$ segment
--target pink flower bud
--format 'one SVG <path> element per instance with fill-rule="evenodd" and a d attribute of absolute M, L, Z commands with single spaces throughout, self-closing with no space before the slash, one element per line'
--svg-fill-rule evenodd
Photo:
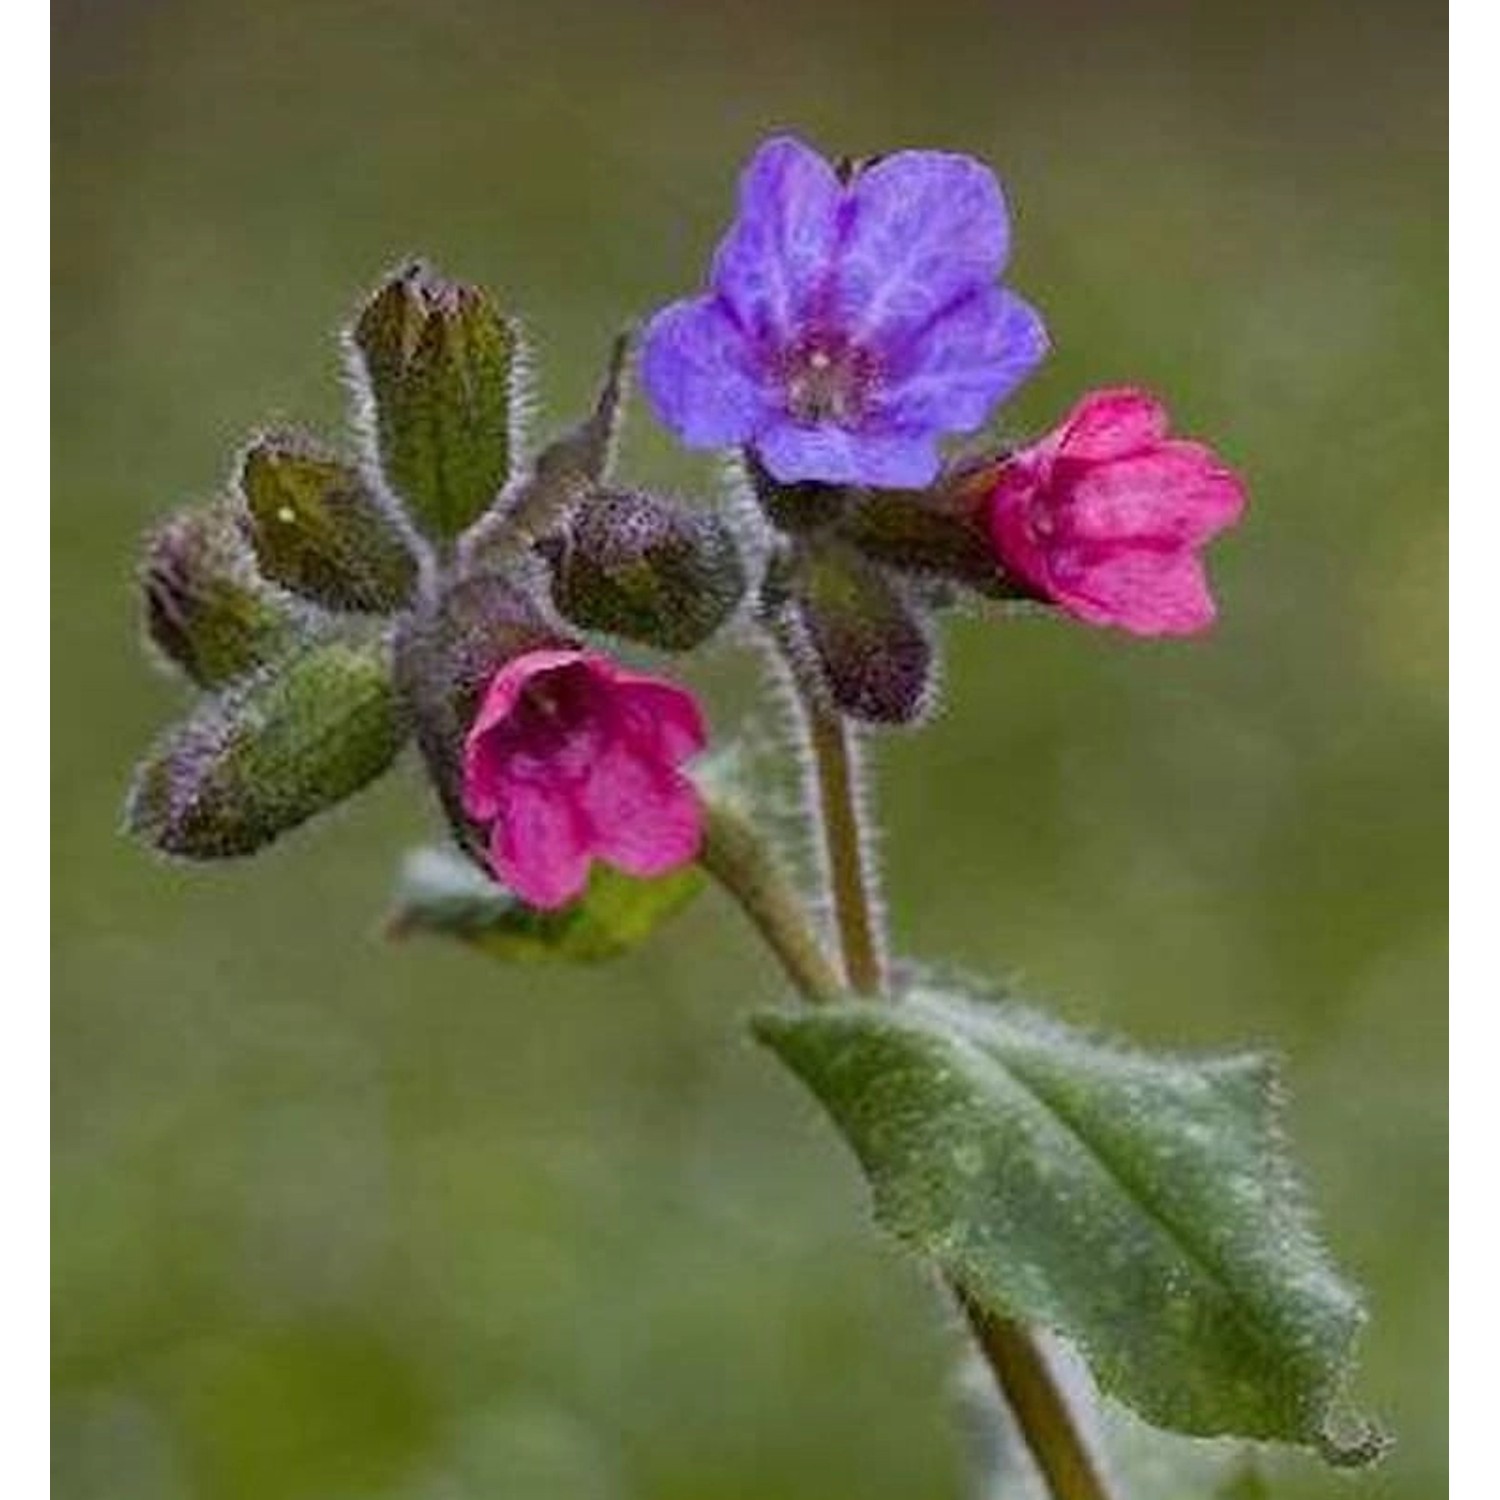
<path fill-rule="evenodd" d="M 1199 551 L 1210 538 L 1238 521 L 1246 500 L 1242 482 L 1204 445 L 1167 437 L 1168 413 L 1153 396 L 1128 388 L 1089 393 L 1052 433 L 1010 457 L 998 471 L 988 501 L 990 535 L 999 566 L 1066 612 L 1091 624 L 1115 626 L 1139 635 L 1186 635 L 1207 629 L 1216 615 Z"/>
<path fill-rule="evenodd" d="M 696 791 L 679 765 L 703 748 L 707 737 L 700 710 L 692 694 L 670 683 L 627 671 L 605 656 L 577 649 L 537 649 L 511 659 L 492 676 L 464 745 L 463 800 L 467 815 L 490 830 L 488 859 L 495 876 L 533 906 L 552 910 L 582 893 L 595 857 L 636 876 L 656 876 L 694 859 L 700 843 L 702 818 Z"/>

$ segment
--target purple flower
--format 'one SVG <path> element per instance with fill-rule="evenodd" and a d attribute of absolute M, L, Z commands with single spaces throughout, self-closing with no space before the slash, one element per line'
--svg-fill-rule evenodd
<path fill-rule="evenodd" d="M 748 444 L 775 478 L 898 487 L 926 486 L 938 474 L 938 436 L 977 429 L 995 404 L 1026 379 L 1047 351 L 1046 333 L 1036 311 L 995 282 L 1006 260 L 1009 235 L 1005 205 L 992 172 L 967 156 L 906 150 L 880 159 L 844 182 L 826 161 L 795 138 L 779 137 L 762 144 L 741 179 L 738 217 L 716 253 L 706 294 L 661 309 L 647 328 L 642 357 L 642 382 L 661 419 L 691 448 Z"/>

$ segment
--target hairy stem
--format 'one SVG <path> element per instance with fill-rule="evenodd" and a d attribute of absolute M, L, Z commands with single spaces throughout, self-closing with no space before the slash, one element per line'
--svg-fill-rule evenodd
<path fill-rule="evenodd" d="M 840 716 L 802 695 L 818 796 L 817 820 L 825 842 L 835 920 L 847 986 L 862 995 L 879 995 L 885 986 L 881 942 L 848 727 Z M 1054 1500 L 1112 1500 L 1111 1492 L 1083 1435 L 1082 1427 L 1033 1335 L 1022 1325 L 984 1310 L 953 1282 L 949 1282 L 985 1359 Z M 703 863 L 736 898 L 767 939 L 805 999 L 819 1002 L 839 996 L 839 978 L 822 952 L 803 907 L 748 824 L 719 809 L 710 816 Z"/>
<path fill-rule="evenodd" d="M 855 993 L 877 995 L 884 987 L 883 963 L 876 921 L 876 907 L 855 778 L 854 753 L 849 728 L 840 715 L 808 700 L 803 701 L 817 785 L 821 828 L 825 842 L 835 921 L 848 985 Z"/>
<path fill-rule="evenodd" d="M 721 805 L 709 803 L 699 861 L 707 872 L 733 897 L 771 948 L 798 992 L 806 1000 L 817 1003 L 839 999 L 845 990 L 841 977 L 830 962 L 806 914 L 803 902 L 768 849 L 747 821 L 737 813 Z"/>
<path fill-rule="evenodd" d="M 982 1353 L 1055 1500 L 1112 1500 L 1063 1391 L 1058 1387 L 1034 1338 L 1023 1326 L 983 1310 L 958 1287 L 952 1288 L 970 1323 Z M 700 863 L 741 907 L 776 955 L 801 997 L 814 1004 L 835 1001 L 846 991 L 843 980 L 823 950 L 805 906 L 774 857 L 751 825 L 739 814 L 719 804 L 709 804 Z"/>
<path fill-rule="evenodd" d="M 1022 1325 L 986 1311 L 955 1287 L 955 1292 L 986 1361 L 1054 1500 L 1112 1500 L 1110 1491 L 1085 1440 L 1065 1394 L 1056 1381 L 1034 1336 Z"/>

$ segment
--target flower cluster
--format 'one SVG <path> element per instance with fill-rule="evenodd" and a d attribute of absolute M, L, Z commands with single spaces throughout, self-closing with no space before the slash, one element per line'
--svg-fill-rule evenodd
<path fill-rule="evenodd" d="M 934 701 L 940 611 L 963 594 L 1044 604 L 1079 620 L 1151 636 L 1201 632 L 1215 616 L 1200 552 L 1245 506 L 1241 482 L 1206 447 L 1170 436 L 1163 404 L 1138 389 L 1096 390 L 1038 440 L 944 463 L 942 440 L 978 431 L 1044 360 L 1049 340 L 1038 312 L 1000 280 L 1010 252 L 1010 217 L 994 174 L 970 157 L 927 150 L 833 164 L 796 139 L 780 135 L 757 149 L 741 177 L 737 215 L 714 255 L 703 291 L 659 310 L 640 337 L 639 369 L 649 405 L 686 446 L 732 450 L 759 510 L 757 546 L 747 549 L 728 509 L 615 486 L 609 474 L 627 348 L 617 346 L 593 412 L 522 464 L 519 329 L 482 290 L 405 266 L 371 296 L 346 339 L 357 396 L 357 459 L 297 436 L 262 436 L 248 445 L 229 500 L 165 525 L 151 541 L 143 581 L 151 637 L 210 697 L 142 768 L 131 800 L 130 823 L 161 849 L 198 859 L 250 852 L 381 772 L 413 733 L 459 845 L 528 906 L 546 912 L 579 901 L 597 863 L 647 882 L 696 858 L 704 814 L 685 765 L 707 742 L 702 713 L 687 689 L 619 665 L 615 641 L 671 652 L 694 650 L 734 620 L 774 645 L 811 708 L 871 724 L 910 724 Z"/>

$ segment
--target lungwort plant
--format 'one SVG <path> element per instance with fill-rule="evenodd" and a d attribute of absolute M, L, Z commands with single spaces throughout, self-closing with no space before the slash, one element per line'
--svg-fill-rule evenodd
<path fill-rule="evenodd" d="M 598 960 L 631 948 L 714 881 L 739 905 L 786 970 L 788 1005 L 750 1018 L 755 1036 L 813 1092 L 864 1168 L 878 1221 L 942 1274 L 1054 1500 L 1124 1495 L 1078 1379 L 1060 1378 L 1060 1346 L 1083 1358 L 1098 1390 L 1160 1429 L 1309 1446 L 1340 1466 L 1373 1460 L 1380 1436 L 1344 1404 L 1361 1303 L 1317 1242 L 1280 1133 L 1276 1070 L 1262 1055 L 1155 1056 L 1073 1031 L 1016 1001 L 888 956 L 858 753 L 870 731 L 919 724 L 933 706 L 943 612 L 974 600 L 1142 635 L 1196 634 L 1215 618 L 1202 551 L 1245 507 L 1242 482 L 1203 444 L 1173 435 L 1161 400 L 1136 388 L 1092 390 L 1033 442 L 944 462 L 941 440 L 978 431 L 1048 353 L 1042 317 L 1002 282 L 1010 229 L 998 183 L 976 160 L 925 150 L 830 164 L 796 139 L 773 138 L 756 151 L 702 292 L 666 307 L 613 350 L 592 411 L 535 449 L 522 440 L 524 346 L 516 320 L 485 292 L 412 264 L 371 295 L 346 335 L 355 405 L 349 454 L 299 434 L 264 432 L 243 448 L 226 498 L 168 519 L 148 540 L 141 577 L 149 636 L 203 695 L 139 766 L 127 804 L 129 829 L 161 852 L 199 861 L 251 854 L 379 777 L 414 740 L 452 840 L 407 858 L 392 930 L 441 933 L 508 961 Z M 785 754 L 801 762 L 821 888 L 802 890 L 725 761 L 690 690 L 618 659 L 620 646 L 687 655 L 726 632 L 766 657 L 799 708 Z M 725 494 L 686 503 L 622 483 L 611 471 L 627 366 L 634 360 L 652 411 L 684 444 L 730 455 Z"/>

